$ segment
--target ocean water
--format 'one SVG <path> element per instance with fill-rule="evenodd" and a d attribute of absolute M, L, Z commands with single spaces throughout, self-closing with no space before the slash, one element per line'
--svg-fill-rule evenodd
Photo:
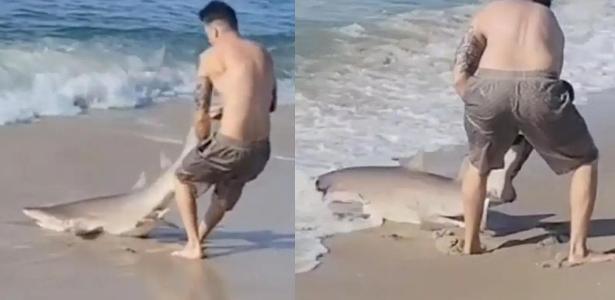
<path fill-rule="evenodd" d="M 321 242 L 322 237 L 379 225 L 379 220 L 335 217 L 314 188 L 315 177 L 333 169 L 367 164 L 392 165 L 391 157 L 408 157 L 420 150 L 434 150 L 445 145 L 465 143 L 465 133 L 462 126 L 462 105 L 451 85 L 451 69 L 454 51 L 471 16 L 487 1 L 421 0 L 408 1 L 396 0 L 339 0 L 335 1 L 307 0 L 296 3 L 296 134 L 296 229 L 296 272 L 308 271 L 318 265 L 318 257 L 328 252 Z M 562 77 L 570 81 L 576 89 L 577 103 L 586 104 L 589 94 L 615 86 L 615 72 L 615 0 L 557 0 L 553 7 L 567 37 L 565 64 Z"/>
<path fill-rule="evenodd" d="M 197 56 L 207 45 L 197 13 L 207 1 L 187 0 L 137 0 L 115 1 L 87 0 L 21 0 L 3 2 L 0 6 L 0 125 L 14 122 L 27 121 L 43 116 L 80 114 L 88 109 L 131 108 L 190 96 L 193 90 Z M 294 94 L 294 0 L 228 0 L 230 4 L 237 10 L 242 34 L 265 44 L 273 53 L 281 88 L 281 101 L 291 102 Z"/>

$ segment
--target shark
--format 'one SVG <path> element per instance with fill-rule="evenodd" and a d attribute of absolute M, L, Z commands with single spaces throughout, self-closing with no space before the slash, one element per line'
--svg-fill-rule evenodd
<path fill-rule="evenodd" d="M 23 213 L 35 221 L 37 225 L 45 229 L 61 232 L 66 232 L 81 236 L 94 236 L 103 233 L 123 236 L 142 237 L 146 236 L 159 225 L 170 224 L 163 219 L 168 212 L 170 203 L 174 196 L 174 174 L 184 158 L 198 143 L 193 127 L 191 127 L 184 141 L 183 150 L 177 159 L 173 163 L 161 152 L 161 166 L 164 170 L 160 176 L 148 186 L 146 186 L 145 172 L 141 174 L 131 191 L 121 194 L 83 199 L 71 202 L 45 206 L 23 208 Z"/>
<path fill-rule="evenodd" d="M 431 171 L 437 168 L 437 163 L 450 158 L 452 154 L 459 150 L 427 153 L 421 152 L 408 160 L 399 160 L 399 166 L 364 166 L 339 169 L 319 176 L 316 181 L 316 189 L 323 193 L 323 200 L 332 208 L 339 208 L 350 203 L 360 205 L 360 214 L 396 222 L 420 225 L 424 223 L 463 227 L 463 222 L 458 220 L 463 214 L 461 187 L 461 175 L 465 173 L 469 164 L 467 157 L 463 158 L 457 177 Z M 487 192 L 483 217 L 482 229 L 485 229 L 488 207 L 514 201 L 517 197 L 513 184 L 514 179 L 533 150 L 532 145 L 521 134 L 505 155 L 504 168 L 492 171 L 488 177 Z M 346 212 L 337 212 L 333 209 L 336 214 L 344 215 Z M 356 205 L 353 210 L 357 210 Z"/>

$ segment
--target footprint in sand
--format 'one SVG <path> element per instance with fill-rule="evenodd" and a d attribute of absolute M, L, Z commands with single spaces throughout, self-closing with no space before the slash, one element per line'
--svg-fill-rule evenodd
<path fill-rule="evenodd" d="M 434 237 L 436 250 L 443 254 L 450 255 L 464 255 L 463 251 L 464 241 L 463 239 L 456 236 L 455 232 L 447 229 L 441 229 L 443 230 L 434 231 L 432 234 L 433 239 Z M 482 253 L 490 252 L 496 249 L 500 246 L 501 242 L 492 241 L 490 244 L 481 243 Z"/>
<path fill-rule="evenodd" d="M 557 269 L 565 267 L 568 267 L 567 262 L 567 255 L 564 253 L 556 253 L 555 258 L 541 262 L 537 263 L 538 266 L 545 269 Z"/>
<path fill-rule="evenodd" d="M 432 237 L 434 238 L 436 250 L 441 253 L 448 255 L 463 255 L 463 239 L 456 237 L 454 232 L 448 229 L 443 229 L 432 232 Z"/>
<path fill-rule="evenodd" d="M 542 240 L 537 243 L 535 247 L 542 248 L 547 247 L 554 246 L 566 243 L 569 241 L 569 237 L 567 235 L 559 234 L 553 234 L 546 237 Z"/>
<path fill-rule="evenodd" d="M 463 240 L 454 236 L 443 236 L 435 239 L 435 246 L 437 250 L 441 253 L 448 255 L 463 255 Z"/>

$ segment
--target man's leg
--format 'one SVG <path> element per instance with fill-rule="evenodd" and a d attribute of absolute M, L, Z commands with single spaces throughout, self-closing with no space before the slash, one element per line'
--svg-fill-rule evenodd
<path fill-rule="evenodd" d="M 207 237 L 213 229 L 223 218 L 226 212 L 226 208 L 218 201 L 211 201 L 211 202 L 202 222 L 200 223 L 198 233 L 200 243 L 204 242 Z"/>
<path fill-rule="evenodd" d="M 482 252 L 479 234 L 484 206 L 486 191 L 486 186 L 488 175 L 481 175 L 478 169 L 471 164 L 470 163 L 462 182 L 462 192 L 464 216 L 465 230 L 464 254 L 477 254 Z"/>
<path fill-rule="evenodd" d="M 245 183 L 238 181 L 229 181 L 225 182 L 222 182 L 216 185 L 209 208 L 204 217 L 204 221 L 199 225 L 199 238 L 200 242 L 204 242 L 204 241 L 210 233 L 224 217 L 227 211 L 232 209 L 240 198 Z"/>
<path fill-rule="evenodd" d="M 588 250 L 586 241 L 588 234 L 596 196 L 597 184 L 597 161 L 590 164 L 583 165 L 576 169 L 572 176 L 570 192 L 571 226 L 571 234 L 568 263 L 571 266 L 595 262 L 602 262 L 615 260 L 615 254 L 605 254 L 593 253 Z"/>
<path fill-rule="evenodd" d="M 197 214 L 195 194 L 195 187 L 190 184 L 183 182 L 176 178 L 175 182 L 176 186 L 175 191 L 175 196 L 177 204 L 187 236 L 188 240 L 183 250 L 173 252 L 171 255 L 191 259 L 197 259 L 202 258 L 202 250 L 199 241 L 197 229 Z"/>

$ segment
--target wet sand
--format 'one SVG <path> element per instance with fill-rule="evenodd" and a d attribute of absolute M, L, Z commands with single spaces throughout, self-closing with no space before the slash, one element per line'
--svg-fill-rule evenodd
<path fill-rule="evenodd" d="M 491 253 L 479 256 L 448 256 L 437 251 L 431 232 L 420 230 L 417 226 L 387 222 L 383 227 L 336 236 L 324 241 L 330 251 L 315 270 L 297 275 L 296 287 L 297 299 L 497 299 L 505 300 L 522 299 L 575 299 L 612 299 L 615 280 L 615 262 L 564 269 L 547 269 L 539 266 L 544 262 L 567 250 L 567 244 L 553 242 L 553 233 L 567 233 L 569 176 L 555 177 L 538 155 L 534 152 L 517 178 L 515 185 L 519 196 L 516 202 L 490 209 L 489 227 L 499 235 L 486 241 L 490 246 L 499 248 Z M 591 96 L 590 104 L 580 108 L 601 151 L 599 194 L 593 218 L 589 244 L 594 250 L 609 251 L 615 248 L 615 196 L 615 140 L 612 130 L 615 126 L 612 116 L 615 106 L 611 99 L 614 91 Z"/>
<path fill-rule="evenodd" d="M 0 189 L 2 193 L 0 204 L 0 291 L 2 299 L 189 299 L 292 299 L 294 294 L 294 206 L 293 202 L 294 144 L 294 106 L 281 106 L 273 116 L 272 143 L 272 157 L 264 173 L 244 189 L 244 194 L 234 211 L 230 213 L 208 241 L 207 260 L 193 262 L 171 257 L 170 252 L 180 248 L 184 241 L 183 231 L 171 228 L 159 228 L 147 239 L 122 238 L 104 235 L 94 240 L 86 240 L 66 234 L 51 232 L 38 228 L 21 213 L 21 207 L 64 202 L 96 196 L 127 192 L 136 181 L 142 170 L 146 171 L 149 183 L 160 174 L 159 157 L 161 150 L 172 160 L 178 155 L 191 120 L 193 105 L 188 102 L 176 102 L 128 111 L 99 111 L 72 118 L 47 118 L 37 123 L 0 126 Z M 199 216 L 204 212 L 209 200 L 208 194 L 199 201 Z M 168 220 L 181 226 L 174 204 Z"/>

